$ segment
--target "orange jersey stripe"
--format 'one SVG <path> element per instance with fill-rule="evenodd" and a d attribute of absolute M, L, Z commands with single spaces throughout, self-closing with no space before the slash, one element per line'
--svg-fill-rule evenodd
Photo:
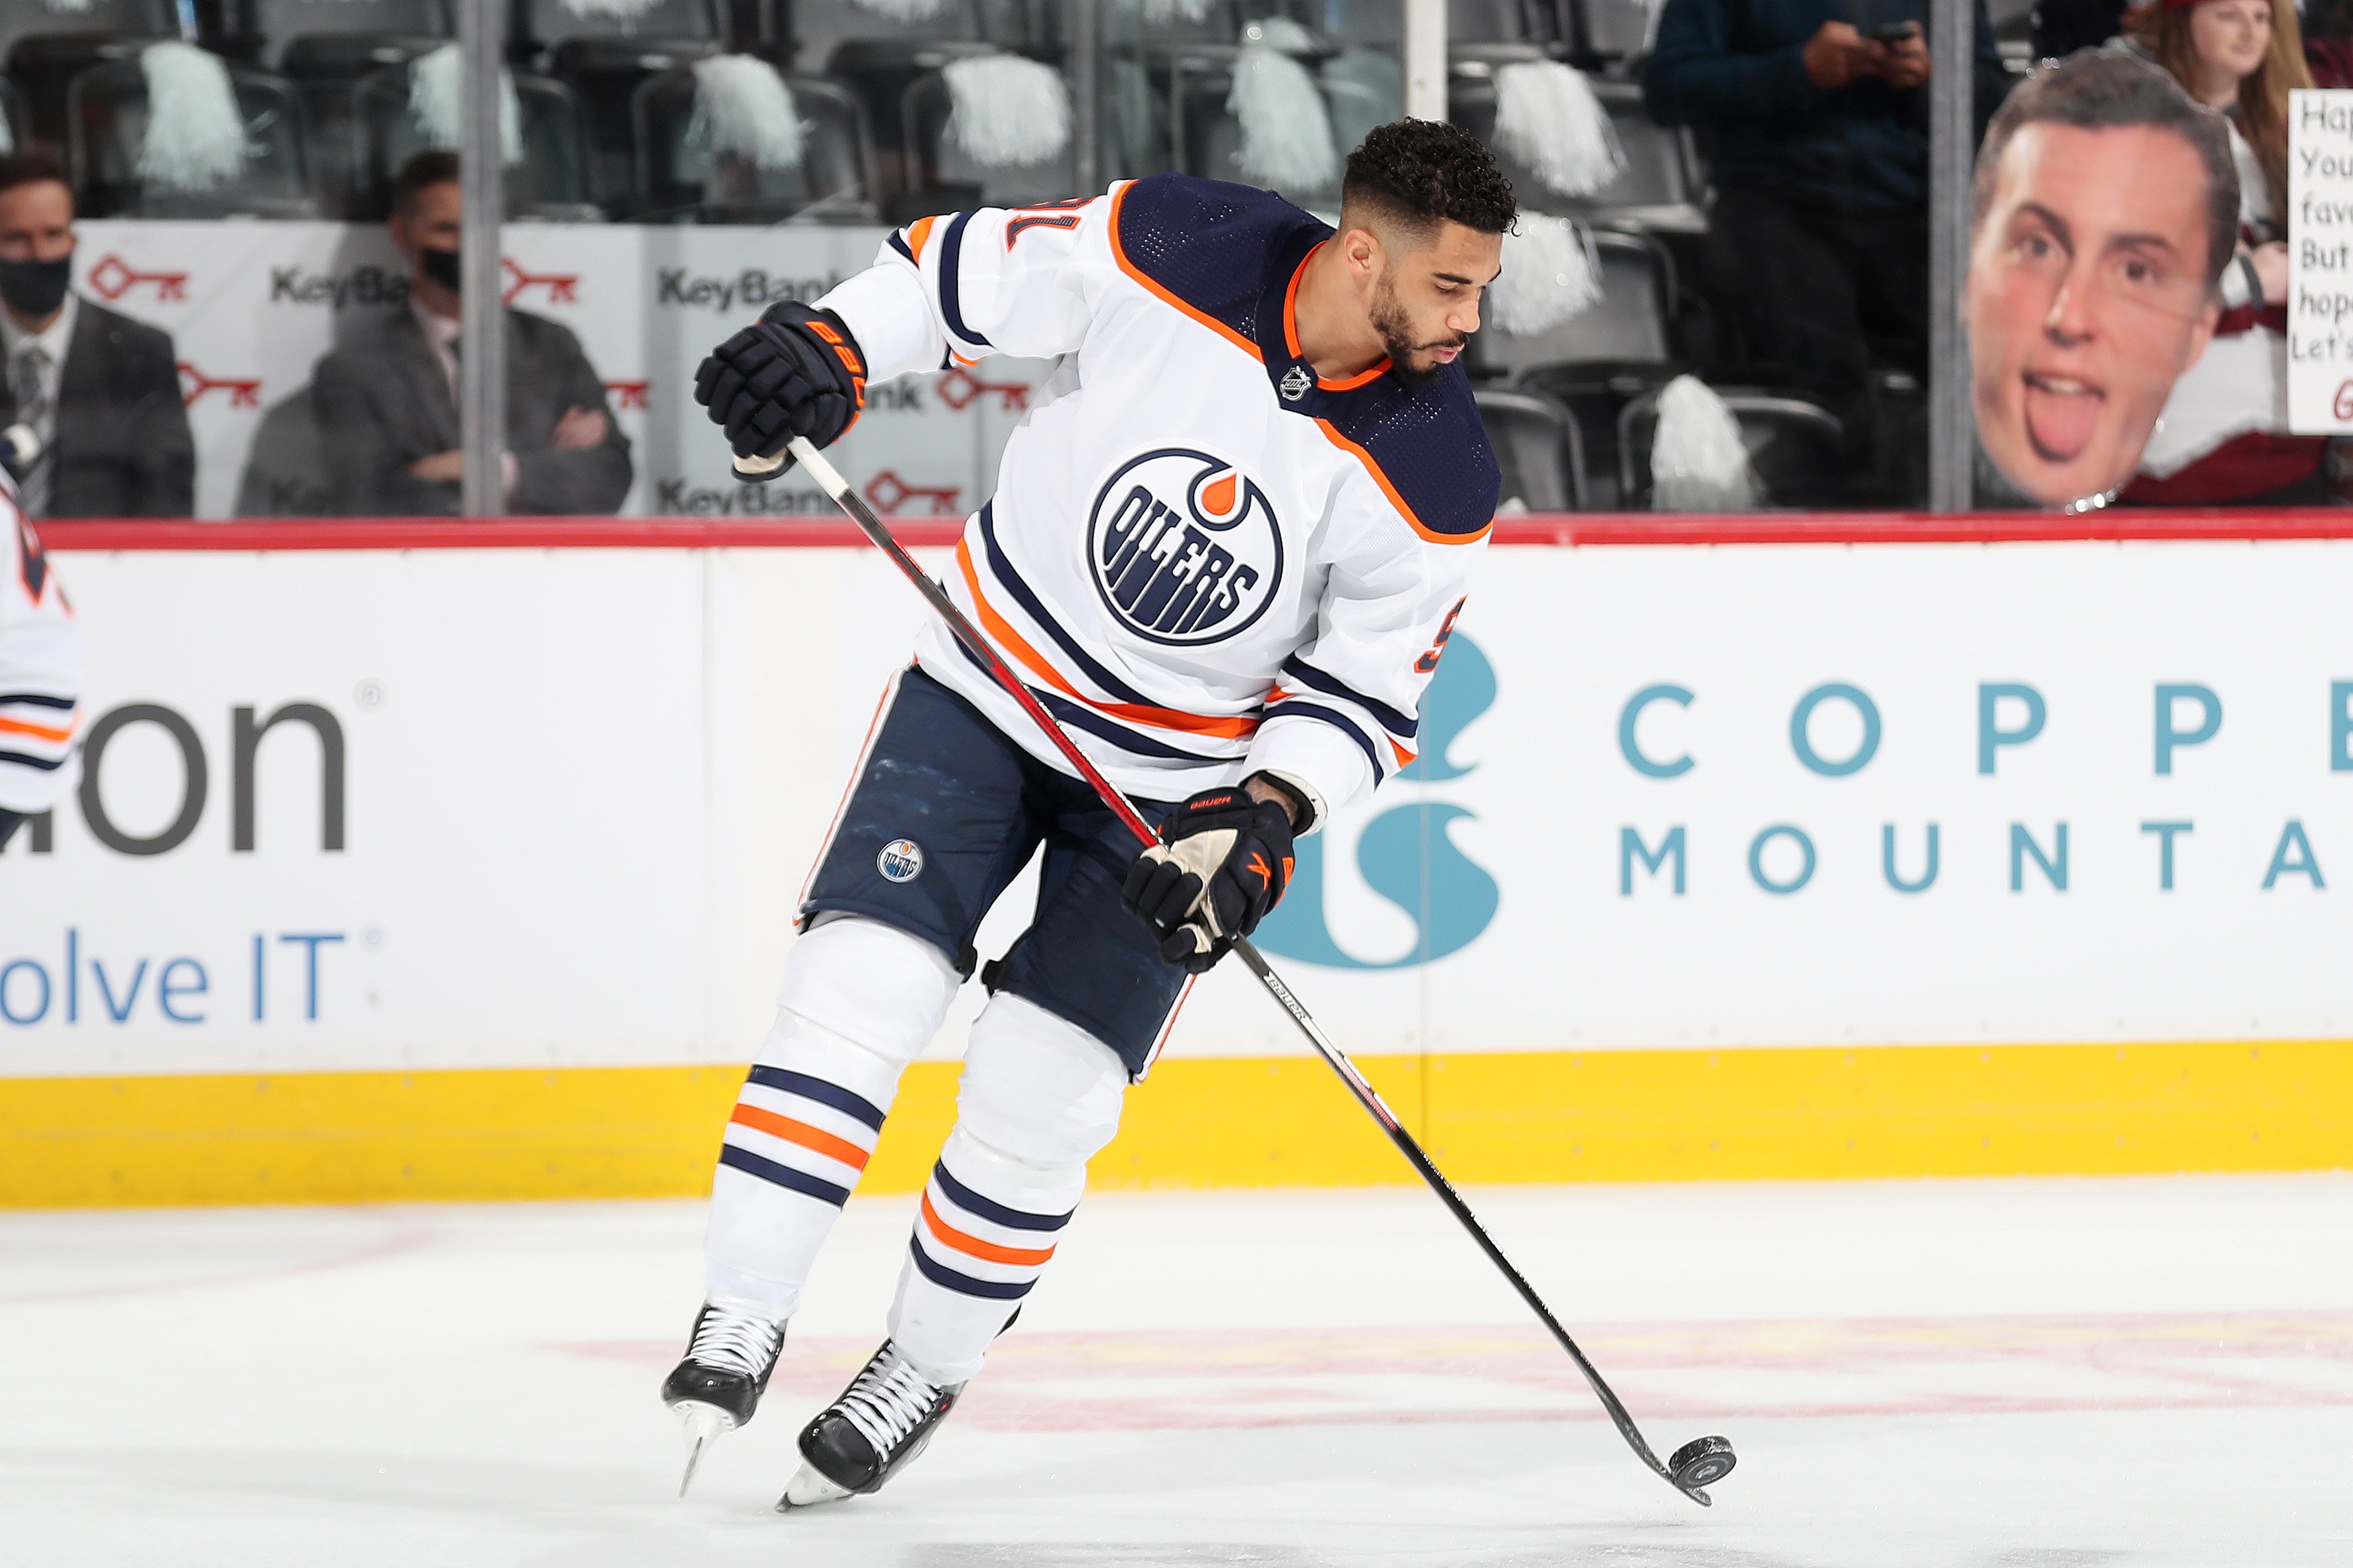
<path fill-rule="evenodd" d="M 1437 532 L 1427 528 L 1390 482 L 1377 463 L 1366 450 L 1345 436 L 1328 420 L 1319 418 L 1316 423 L 1332 443 L 1355 457 L 1376 481 L 1395 508 L 1418 535 L 1427 542 L 1443 545 L 1464 545 L 1482 542 L 1493 531 L 1493 521 L 1473 532 L 1460 535 Z"/>
<path fill-rule="evenodd" d="M 731 1121 L 794 1143 L 862 1172 L 871 1155 L 858 1145 L 822 1130 L 755 1106 L 738 1102 L 731 1117 Z"/>
<path fill-rule="evenodd" d="M 1112 703 L 1087 697 L 1073 687 L 1050 663 L 999 615 L 983 595 L 967 542 L 960 541 L 955 556 L 985 629 L 1024 665 L 1060 692 L 1108 715 L 1163 729 L 1230 738 L 1241 738 L 1254 733 L 1260 721 L 1252 718 L 1202 716 L 1143 705 Z"/>
<path fill-rule="evenodd" d="M 62 742 L 71 740 L 73 726 L 53 727 L 0 717 L 0 733 L 19 734 L 45 741 Z"/>
<path fill-rule="evenodd" d="M 936 216 L 927 216 L 915 221 L 907 231 L 908 245 L 916 261 L 920 264 L 927 240 L 936 221 Z"/>
<path fill-rule="evenodd" d="M 1056 1248 L 1052 1245 L 1037 1250 L 1003 1247 L 966 1234 L 946 1225 L 938 1215 L 926 1191 L 922 1197 L 921 1211 L 923 1220 L 937 1240 L 945 1246 L 983 1260 L 1014 1266 L 1042 1266 L 1053 1254 Z"/>
<path fill-rule="evenodd" d="M 1158 283 L 1128 258 L 1121 241 L 1120 226 L 1124 196 L 1133 184 L 1124 184 L 1113 198 L 1109 228 L 1110 246 L 1115 261 L 1123 271 L 1165 302 L 1213 331 L 1261 363 L 1264 357 L 1256 343 L 1223 322 L 1197 309 Z"/>
<path fill-rule="evenodd" d="M 1295 269 L 1286 289 L 1283 311 L 1283 327 L 1287 350 L 1295 359 L 1301 353 L 1296 327 L 1295 300 L 1302 281 L 1315 255 L 1329 243 L 1328 239 L 1314 246 Z M 1323 390 L 1335 392 L 1351 390 L 1366 384 L 1390 369 L 1392 361 L 1385 355 L 1377 364 L 1354 376 L 1335 380 L 1317 374 L 1317 385 Z"/>

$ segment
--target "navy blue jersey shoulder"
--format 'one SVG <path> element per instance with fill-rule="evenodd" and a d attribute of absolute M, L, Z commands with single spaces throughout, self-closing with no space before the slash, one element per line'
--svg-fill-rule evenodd
<path fill-rule="evenodd" d="M 1256 310 L 1276 261 L 1305 230 L 1320 239 L 1333 232 L 1326 226 L 1269 190 L 1176 174 L 1164 174 L 1138 179 L 1127 186 L 1120 197 L 1118 240 L 1125 261 L 1192 309 L 1219 321 L 1244 337 L 1252 337 Z"/>
<path fill-rule="evenodd" d="M 1341 395 L 1329 401 L 1341 405 L 1324 416 L 1336 430 L 1366 451 L 1424 530 L 1435 534 L 1474 536 L 1492 523 L 1500 497 L 1501 475 L 1466 374 L 1459 362 L 1445 367 L 1433 382 L 1410 393 L 1390 376 L 1364 390 L 1371 396 Z"/>

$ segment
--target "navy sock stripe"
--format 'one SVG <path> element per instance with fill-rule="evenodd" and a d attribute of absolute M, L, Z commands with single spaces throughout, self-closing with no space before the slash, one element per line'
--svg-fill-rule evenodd
<path fill-rule="evenodd" d="M 1034 1287 L 1036 1279 L 1012 1284 L 979 1279 L 944 1267 L 929 1258 L 918 1241 L 911 1241 L 911 1256 L 917 1268 L 930 1282 L 944 1289 L 976 1297 L 1004 1300 L 1015 1300 L 1025 1297 Z"/>
<path fill-rule="evenodd" d="M 722 1144 L 718 1162 L 747 1174 L 821 1200 L 839 1208 L 845 1205 L 850 1190 L 729 1144 Z"/>
<path fill-rule="evenodd" d="M 1042 1215 L 1011 1208 L 976 1194 L 955 1179 L 941 1163 L 935 1163 L 934 1175 L 946 1196 L 959 1207 L 981 1218 L 1012 1228 L 1035 1232 L 1051 1232 L 1064 1228 L 1075 1209 L 1059 1215 Z"/>
<path fill-rule="evenodd" d="M 751 1068 L 746 1081 L 797 1095 L 850 1116 L 879 1132 L 885 1120 L 884 1111 L 854 1092 L 826 1080 L 786 1069 L 765 1065 L 754 1065 Z"/>

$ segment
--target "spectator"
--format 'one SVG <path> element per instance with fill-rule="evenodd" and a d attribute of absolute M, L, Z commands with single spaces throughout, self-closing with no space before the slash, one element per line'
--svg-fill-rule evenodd
<path fill-rule="evenodd" d="M 2327 500 L 2325 437 L 2289 435 L 2286 394 L 2288 92 L 2311 86 L 2294 9 L 2261 0 L 2156 0 L 2133 17 L 2135 40 L 2195 99 L 2219 113 L 2226 128 L 2241 189 L 2234 257 L 2220 280 L 2221 314 L 2205 354 L 2178 380 L 2125 500 L 2151 504 L 2322 503 Z"/>
<path fill-rule="evenodd" d="M 0 384 L 0 427 L 25 423 L 41 437 L 43 453 L 19 479 L 22 510 L 33 517 L 190 516 L 194 510 L 194 448 L 171 336 L 79 296 L 70 288 L 76 238 L 74 197 L 61 165 L 44 153 L 26 153 L 0 157 L 0 352 L 5 352 L 5 384 Z"/>
<path fill-rule="evenodd" d="M 410 268 L 408 309 L 387 313 L 375 329 L 326 355 L 315 371 L 314 406 L 345 513 L 358 515 L 453 514 L 459 509 L 462 460 L 458 395 L 461 203 L 457 154 L 435 150 L 413 157 L 396 177 L 389 233 Z M 619 509 L 632 480 L 629 444 L 612 420 L 603 384 L 571 331 L 543 318 L 508 308 L 506 321 L 507 446 L 502 466 L 506 506 L 520 513 L 610 513 Z"/>
<path fill-rule="evenodd" d="M 1715 197 L 1707 241 L 1708 273 L 1745 334 L 1750 355 L 1784 382 L 1815 393 L 1846 423 L 1852 458 L 1860 464 L 1872 459 L 1873 341 L 1883 363 L 1926 378 L 1927 327 L 1928 54 L 1920 0 L 1866 0 L 1862 27 L 1827 0 L 1667 0 L 1644 79 L 1645 105 L 1655 121 L 1709 132 Z M 1982 0 L 1972 0 L 1977 35 L 1972 70 L 1980 125 L 2008 85 Z"/>

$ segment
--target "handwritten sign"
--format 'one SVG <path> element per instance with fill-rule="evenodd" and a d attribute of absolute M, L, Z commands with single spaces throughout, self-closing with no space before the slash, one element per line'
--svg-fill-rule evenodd
<path fill-rule="evenodd" d="M 2353 89 L 2302 89 L 2291 93 L 2289 195 L 2290 266 L 2288 401 L 2291 428 L 2296 433 L 2316 435 L 2353 432 Z"/>

